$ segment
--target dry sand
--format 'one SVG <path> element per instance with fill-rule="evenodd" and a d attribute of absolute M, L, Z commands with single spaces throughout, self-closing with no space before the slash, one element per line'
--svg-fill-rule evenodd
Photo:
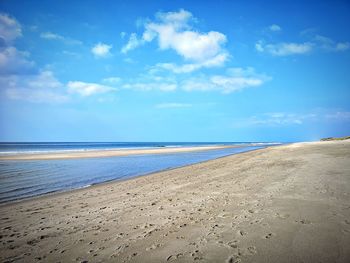
<path fill-rule="evenodd" d="M 52 195 L 0 206 L 1 251 L 0 262 L 7 262 L 170 262 L 174 261 L 181 262 L 350 262 L 350 141 L 303 143 L 269 148 L 240 154 L 121 182 L 110 183 L 65 193 Z"/>
<path fill-rule="evenodd" d="M 46 153 L 40 154 L 36 153 L 32 154 L 20 154 L 12 155 L 0 156 L 0 160 L 39 160 L 62 159 L 66 159 L 89 158 L 108 157 L 119 156 L 138 155 L 151 154 L 160 154 L 177 153 L 199 151 L 214 150 L 218 149 L 231 148 L 236 148 L 243 147 L 243 144 L 238 146 L 209 146 L 187 147 L 182 147 L 166 148 L 166 147 L 151 149 L 129 149 L 107 150 L 99 150 L 77 151 L 64 152 Z"/>

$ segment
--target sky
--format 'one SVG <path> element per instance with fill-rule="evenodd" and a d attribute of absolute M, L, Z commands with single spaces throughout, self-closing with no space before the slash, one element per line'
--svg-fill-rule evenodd
<path fill-rule="evenodd" d="M 0 141 L 209 141 L 213 142 L 262 141 L 287 142 L 317 140 L 324 137 L 350 135 L 350 1 L 221 1 L 138 1 L 38 1 L 0 0 Z"/>

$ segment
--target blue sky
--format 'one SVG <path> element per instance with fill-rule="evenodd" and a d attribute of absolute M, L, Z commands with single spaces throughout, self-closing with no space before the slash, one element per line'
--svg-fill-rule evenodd
<path fill-rule="evenodd" d="M 139 1 L 67 1 L 0 1 L 0 141 L 291 141 L 314 140 L 330 136 L 350 135 L 350 8 L 349 1 L 278 1 L 206 1 L 148 1 L 146 5 Z"/>

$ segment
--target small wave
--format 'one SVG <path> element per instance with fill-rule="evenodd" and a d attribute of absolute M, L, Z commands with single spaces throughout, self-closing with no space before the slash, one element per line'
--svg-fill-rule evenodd
<path fill-rule="evenodd" d="M 268 146 L 266 145 L 279 145 L 283 143 L 277 142 L 260 142 L 258 143 L 251 143 L 251 145 L 256 145 L 257 146 L 264 145 Z"/>
<path fill-rule="evenodd" d="M 93 186 L 95 184 L 86 184 L 88 185 L 84 185 L 76 188 L 77 189 L 81 189 Z"/>
<path fill-rule="evenodd" d="M 37 186 L 29 186 L 25 187 L 22 187 L 16 188 L 9 190 L 1 192 L 1 194 L 5 194 L 5 195 L 15 192 L 20 192 L 20 191 L 32 189 L 36 187 Z"/>

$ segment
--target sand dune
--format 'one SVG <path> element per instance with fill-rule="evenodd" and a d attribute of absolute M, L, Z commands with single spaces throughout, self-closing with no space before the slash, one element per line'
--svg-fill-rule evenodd
<path fill-rule="evenodd" d="M 105 184 L 65 193 L 52 195 L 0 206 L 1 247 L 0 262 L 145 262 L 350 262 L 350 141 L 345 141 L 296 144 L 276 147 L 240 154 L 121 182 Z"/>

